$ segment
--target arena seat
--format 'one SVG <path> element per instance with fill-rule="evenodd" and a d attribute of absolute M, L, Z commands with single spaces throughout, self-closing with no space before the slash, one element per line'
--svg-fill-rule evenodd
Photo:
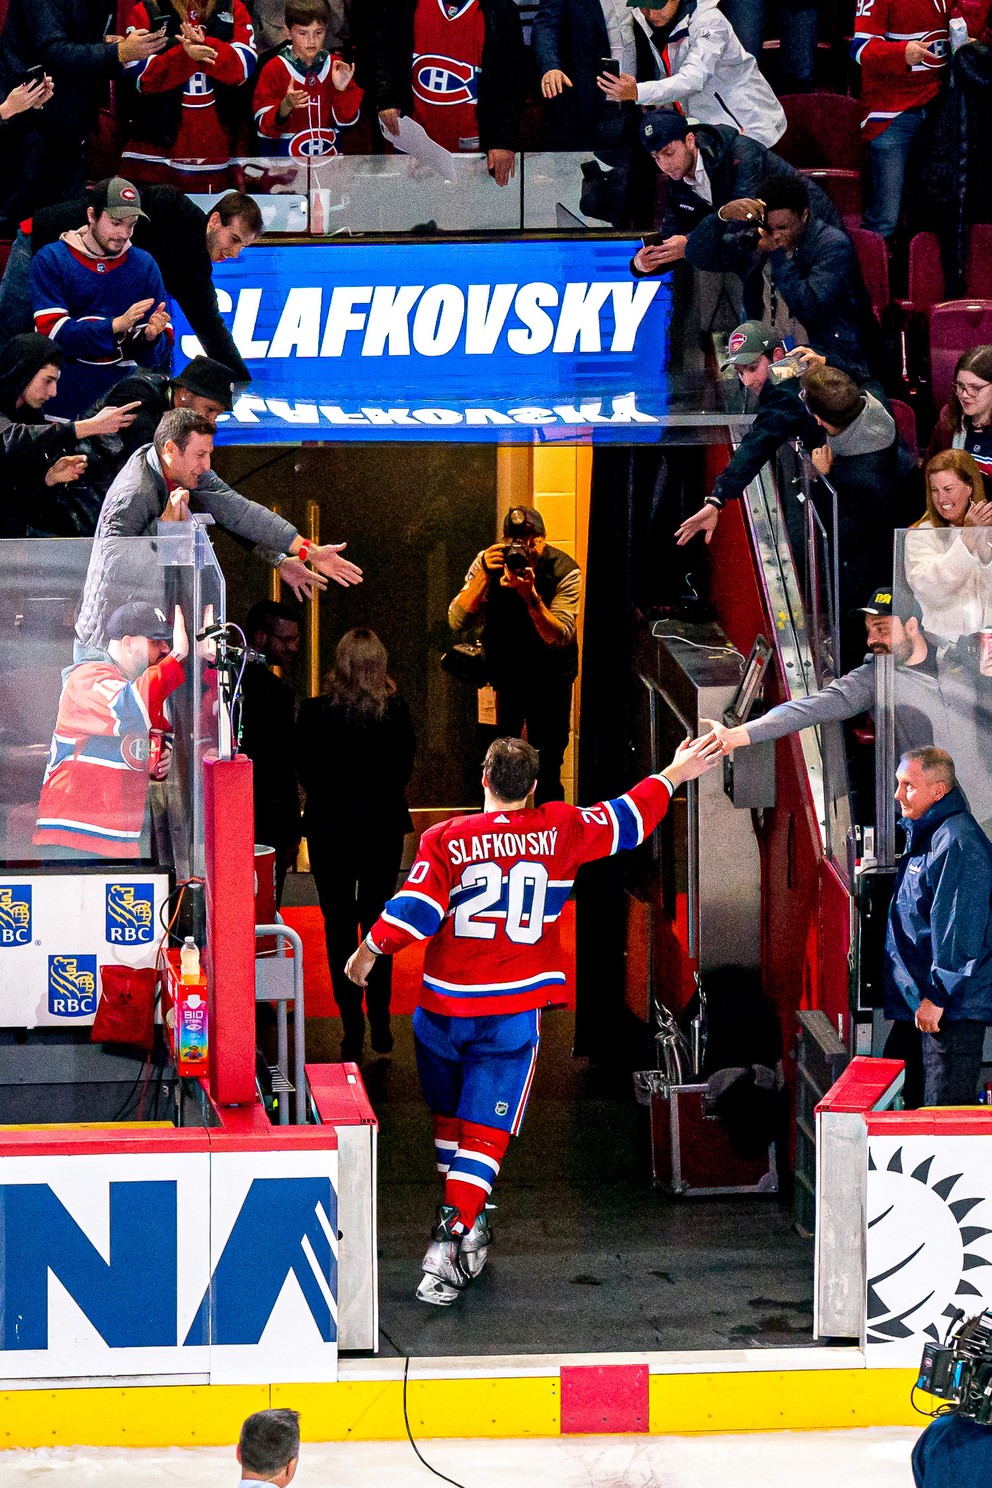
<path fill-rule="evenodd" d="M 913 408 L 909 403 L 896 399 L 889 399 L 889 405 L 897 427 L 897 432 L 916 459 L 919 455 L 919 446 L 915 412 Z"/>
<path fill-rule="evenodd" d="M 775 146 L 775 153 L 798 168 L 825 167 L 860 172 L 862 163 L 862 144 L 860 136 L 861 105 L 857 100 L 843 95 L 816 91 L 804 94 L 784 95 L 780 100 L 787 119 L 787 131 Z"/>
<path fill-rule="evenodd" d="M 992 224 L 975 224 L 970 227 L 965 273 L 966 291 L 968 295 L 980 298 L 992 298 Z"/>
<path fill-rule="evenodd" d="M 838 168 L 811 167 L 802 169 L 802 174 L 817 183 L 830 199 L 846 222 L 850 219 L 860 222 L 862 211 L 862 177 L 858 170 Z"/>
<path fill-rule="evenodd" d="M 992 299 L 963 299 L 940 302 L 929 307 L 928 315 L 929 337 L 929 359 L 932 395 L 935 408 L 939 409 L 950 396 L 955 366 L 962 353 L 976 346 L 992 343 Z"/>
<path fill-rule="evenodd" d="M 890 304 L 889 266 L 887 244 L 882 236 L 865 228 L 848 228 L 857 253 L 863 277 L 876 317 L 880 317 Z"/>

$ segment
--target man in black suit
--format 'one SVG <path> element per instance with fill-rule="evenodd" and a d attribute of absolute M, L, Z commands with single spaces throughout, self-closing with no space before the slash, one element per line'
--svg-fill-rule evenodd
<path fill-rule="evenodd" d="M 272 673 L 270 666 L 292 668 L 299 650 L 300 624 L 296 611 L 274 600 L 264 600 L 251 607 L 244 625 L 249 645 L 264 654 L 265 661 L 248 663 L 242 679 L 241 749 L 254 762 L 253 782 L 256 841 L 276 849 L 277 906 L 281 901 L 286 873 L 295 862 L 302 834 L 300 803 L 295 767 L 295 693 L 289 684 Z"/>

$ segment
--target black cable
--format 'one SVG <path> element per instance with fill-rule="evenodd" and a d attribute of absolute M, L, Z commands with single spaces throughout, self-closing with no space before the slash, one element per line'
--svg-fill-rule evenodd
<path fill-rule="evenodd" d="M 140 1082 L 151 1059 L 150 1053 L 142 1062 L 137 1075 L 128 1094 L 119 1110 L 110 1118 L 111 1123 L 121 1119 L 135 1096 Z"/>
<path fill-rule="evenodd" d="M 403 1385 L 403 1413 L 405 1429 L 411 1446 L 417 1458 L 427 1470 L 454 1488 L 466 1488 L 463 1484 L 447 1476 L 434 1467 L 426 1460 L 418 1447 L 411 1430 L 408 1413 L 407 1393 L 408 1389 L 408 1375 L 410 1359 L 380 1324 L 380 1332 L 399 1357 L 404 1359 Z"/>

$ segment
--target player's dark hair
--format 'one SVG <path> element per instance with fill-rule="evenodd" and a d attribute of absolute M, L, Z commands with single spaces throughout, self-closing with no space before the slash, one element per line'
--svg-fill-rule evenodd
<path fill-rule="evenodd" d="M 483 767 L 490 793 L 500 801 L 510 803 L 521 801 L 529 796 L 535 785 L 539 771 L 539 753 L 527 742 L 519 738 L 508 737 L 495 740 L 488 749 L 484 760 Z"/>
<path fill-rule="evenodd" d="M 300 1444 L 299 1412 L 289 1409 L 268 1409 L 253 1414 L 246 1419 L 241 1430 L 239 1445 L 241 1466 L 248 1471 L 265 1478 L 272 1478 L 285 1469 L 289 1463 L 298 1457 Z"/>
<path fill-rule="evenodd" d="M 256 237 L 262 234 L 264 225 L 261 211 L 257 203 L 249 196 L 241 192 L 233 191 L 223 196 L 213 207 L 210 215 L 217 213 L 223 226 L 228 226 L 233 221 L 239 220 L 246 232 Z"/>
<path fill-rule="evenodd" d="M 286 0 L 285 13 L 285 23 L 287 28 L 293 26 L 306 27 L 316 22 L 322 23 L 326 26 L 330 24 L 331 16 L 327 0 Z"/>
<path fill-rule="evenodd" d="M 769 212 L 779 210 L 790 210 L 800 217 L 810 206 L 808 191 L 805 182 L 797 175 L 768 178 L 762 185 L 758 194 L 764 203 L 766 219 Z"/>
<path fill-rule="evenodd" d="M 269 635 L 274 622 L 279 620 L 300 626 L 300 615 L 294 608 L 284 603 L 266 598 L 252 606 L 246 616 L 244 628 L 250 643 L 257 634 Z"/>
<path fill-rule="evenodd" d="M 216 430 L 206 417 L 189 408 L 174 408 L 165 413 L 157 426 L 154 438 L 154 447 L 161 461 L 166 443 L 173 442 L 180 452 L 184 452 L 193 434 L 204 434 L 214 438 Z"/>

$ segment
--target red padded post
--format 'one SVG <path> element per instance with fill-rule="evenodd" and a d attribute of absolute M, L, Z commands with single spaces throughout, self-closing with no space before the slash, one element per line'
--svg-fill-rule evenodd
<path fill-rule="evenodd" d="M 209 1073 L 210 1095 L 218 1105 L 251 1104 L 256 1098 L 255 1067 L 254 821 L 251 760 L 243 756 L 230 760 L 207 759 L 204 764 L 205 851 L 206 876 Z"/>

